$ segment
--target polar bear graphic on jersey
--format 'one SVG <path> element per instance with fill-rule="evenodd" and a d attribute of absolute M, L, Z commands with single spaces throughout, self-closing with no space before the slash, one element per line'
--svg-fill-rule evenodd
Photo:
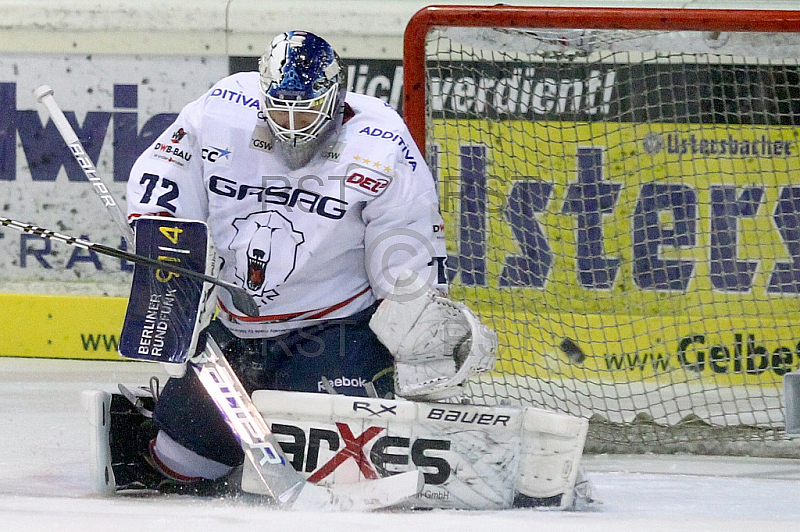
<path fill-rule="evenodd" d="M 270 300 L 279 295 L 276 289 L 287 280 L 296 267 L 299 247 L 305 242 L 303 233 L 295 230 L 291 222 L 277 211 L 265 211 L 251 214 L 245 218 L 234 219 L 233 225 L 238 233 L 229 246 L 236 254 L 235 276 L 244 281 L 249 290 L 266 300 Z"/>

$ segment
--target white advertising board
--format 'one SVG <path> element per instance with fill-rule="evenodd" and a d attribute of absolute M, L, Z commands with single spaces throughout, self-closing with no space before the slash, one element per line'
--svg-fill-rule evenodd
<path fill-rule="evenodd" d="M 228 72 L 227 57 L 103 55 L 1 54 L 0 60 L 0 215 L 111 246 L 120 246 L 121 240 L 118 231 L 44 109 L 37 104 L 32 94 L 34 88 L 46 83 L 54 89 L 56 98 L 96 166 L 100 176 L 110 187 L 115 198 L 124 205 L 125 182 L 130 168 L 138 155 L 172 122 L 182 106 L 198 97 Z M 85 251 L 49 242 L 39 237 L 3 230 L 0 235 L 0 292 L 30 291 L 34 292 L 127 295 L 130 265 Z"/>

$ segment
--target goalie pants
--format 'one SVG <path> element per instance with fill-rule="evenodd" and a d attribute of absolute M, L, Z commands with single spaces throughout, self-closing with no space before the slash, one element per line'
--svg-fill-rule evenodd
<path fill-rule="evenodd" d="M 241 339 L 234 336 L 216 319 L 207 330 L 217 341 L 237 375 L 249 393 L 261 389 L 326 393 L 323 381 L 327 380 L 337 393 L 353 396 L 367 396 L 365 384 L 371 382 L 381 398 L 393 391 L 393 358 L 389 352 L 378 340 L 368 326 L 369 319 L 377 308 L 377 304 L 348 318 L 332 320 L 321 324 L 296 330 L 277 337 L 261 339 Z M 206 458 L 233 467 L 243 463 L 244 457 L 239 444 L 193 371 L 187 371 L 183 378 L 170 378 L 159 397 L 154 414 L 154 419 L 158 427 L 182 446 Z"/>

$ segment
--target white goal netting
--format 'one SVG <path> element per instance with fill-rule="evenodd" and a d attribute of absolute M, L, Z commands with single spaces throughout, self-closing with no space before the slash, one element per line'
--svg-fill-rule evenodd
<path fill-rule="evenodd" d="M 406 108 L 424 105 L 424 147 L 438 181 L 448 234 L 448 267 L 454 298 L 467 302 L 501 337 L 500 361 L 491 377 L 471 385 L 470 394 L 476 402 L 523 402 L 591 418 L 590 451 L 673 451 L 800 456 L 800 444 L 784 438 L 781 376 L 800 367 L 800 36 L 791 32 L 668 31 L 649 28 L 622 30 L 593 29 L 591 16 L 582 28 L 455 27 L 434 23 L 426 33 L 424 62 L 406 56 L 406 70 L 424 65 L 424 91 L 406 96 Z M 636 26 L 634 10 L 627 10 L 624 27 Z"/>

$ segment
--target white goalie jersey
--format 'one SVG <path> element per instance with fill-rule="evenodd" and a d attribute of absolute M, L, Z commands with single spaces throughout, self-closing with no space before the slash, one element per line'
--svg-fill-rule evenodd
<path fill-rule="evenodd" d="M 235 309 L 227 292 L 220 292 L 221 319 L 239 337 L 272 336 L 316 320 L 350 316 L 389 294 L 399 272 L 413 270 L 431 286 L 446 293 L 444 266 L 445 244 L 435 184 L 429 170 L 400 117 L 381 100 L 348 92 L 344 126 L 340 135 L 301 169 L 292 171 L 273 150 L 270 134 L 262 114 L 257 72 L 235 74 L 220 81 L 199 99 L 187 105 L 172 125 L 139 157 L 132 170 L 127 189 L 129 221 L 150 213 L 206 221 L 223 263 L 221 278 L 247 289 L 259 305 L 260 317 L 247 317 Z"/>

